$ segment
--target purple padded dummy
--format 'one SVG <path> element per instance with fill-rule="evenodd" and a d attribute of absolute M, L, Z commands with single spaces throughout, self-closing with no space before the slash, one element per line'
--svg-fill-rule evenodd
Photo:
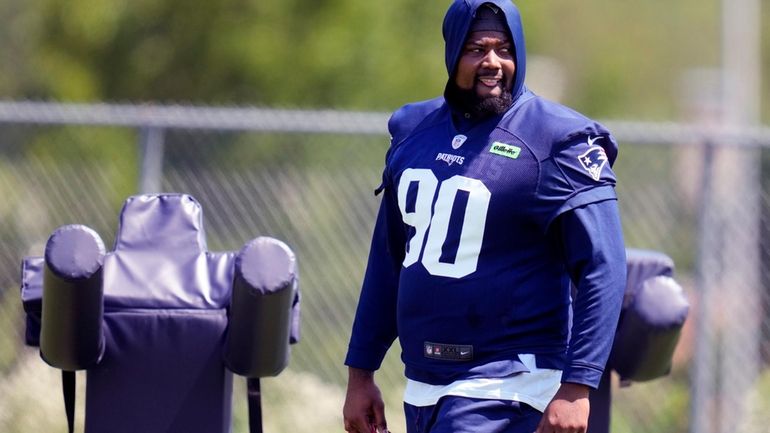
<path fill-rule="evenodd" d="M 271 264 L 260 263 L 232 252 L 207 252 L 201 207 L 192 197 L 180 194 L 161 194 L 130 197 L 121 212 L 114 250 L 104 255 L 102 271 L 104 304 L 103 321 L 104 355 L 93 365 L 51 365 L 67 370 L 87 368 L 85 433 L 183 432 L 188 433 L 226 433 L 231 431 L 232 373 L 226 369 L 224 345 L 228 329 L 228 318 L 237 257 L 248 269 L 262 269 L 262 274 L 279 273 L 278 279 L 295 282 L 287 286 L 292 295 L 282 295 L 292 313 L 278 314 L 280 323 L 274 323 L 276 332 L 286 337 L 284 351 L 288 352 L 289 334 L 294 343 L 298 338 L 298 305 L 294 256 L 285 245 L 283 268 L 264 269 Z M 22 301 L 28 314 L 27 343 L 35 346 L 40 327 L 40 308 L 45 264 L 41 258 L 26 258 L 23 263 Z M 286 365 L 288 354 L 279 353 L 281 369 Z M 269 244 L 283 244 L 270 238 L 258 238 Z M 46 294 L 52 283 L 45 281 Z M 43 330 L 46 326 L 47 316 L 43 316 Z"/>
<path fill-rule="evenodd" d="M 627 249 L 627 283 L 624 300 L 611 354 L 598 389 L 591 392 L 590 399 L 591 409 L 589 419 L 588 433 L 608 433 L 610 424 L 611 400 L 611 371 L 618 372 L 623 385 L 629 385 L 633 381 L 638 382 L 647 381 L 666 375 L 670 370 L 673 353 L 689 310 L 689 306 L 682 289 L 673 278 L 674 264 L 671 258 L 660 252 L 632 249 Z"/>
<path fill-rule="evenodd" d="M 672 260 L 662 253 L 642 250 L 628 250 L 628 281 L 621 315 L 612 351 L 608 363 L 619 375 L 622 382 L 642 382 L 661 377 L 669 373 L 673 354 L 689 310 L 689 304 L 681 287 L 673 278 L 674 265 Z"/>
<path fill-rule="evenodd" d="M 96 232 L 82 225 L 70 225 L 57 229 L 50 237 L 45 249 L 45 261 L 44 280 L 49 283 L 44 285 L 43 297 L 48 301 L 42 306 L 42 317 L 47 317 L 47 326 L 42 329 L 40 340 L 40 354 L 47 363 L 66 371 L 75 371 L 98 363 L 104 353 L 103 320 L 103 261 L 105 253 L 104 244 Z"/>

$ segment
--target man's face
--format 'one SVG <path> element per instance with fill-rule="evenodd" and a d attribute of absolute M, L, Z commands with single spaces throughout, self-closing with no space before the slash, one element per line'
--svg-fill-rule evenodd
<path fill-rule="evenodd" d="M 500 97 L 505 91 L 510 93 L 515 73 L 515 62 L 513 56 L 513 48 L 510 40 L 506 32 L 492 31 L 481 31 L 470 33 L 463 48 L 459 59 L 455 76 L 455 83 L 461 90 L 472 90 L 479 99 L 484 99 L 492 97 Z"/>

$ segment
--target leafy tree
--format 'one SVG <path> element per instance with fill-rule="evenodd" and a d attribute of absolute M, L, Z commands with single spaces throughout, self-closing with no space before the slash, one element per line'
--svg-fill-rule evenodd
<path fill-rule="evenodd" d="M 404 102 L 432 97 L 441 92 L 446 81 L 440 25 L 449 1 L 390 0 L 386 2 L 363 2 L 356 0 L 216 0 L 6 0 L 0 7 L 0 34 L 6 42 L 0 56 L 0 94 L 13 98 L 40 98 L 73 101 L 158 101 L 167 103 L 228 104 L 390 110 Z M 611 117 L 671 118 L 678 116 L 682 70 L 694 67 L 719 65 L 719 3 L 688 0 L 674 3 L 655 0 L 639 3 L 565 0 L 557 2 L 518 2 L 524 16 L 529 52 L 554 58 L 561 64 L 568 79 L 566 103 L 592 115 Z"/>

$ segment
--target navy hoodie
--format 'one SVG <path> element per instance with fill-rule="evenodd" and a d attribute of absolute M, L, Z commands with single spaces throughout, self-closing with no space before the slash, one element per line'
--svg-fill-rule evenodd
<path fill-rule="evenodd" d="M 460 379 L 503 377 L 526 371 L 518 354 L 535 354 L 538 367 L 563 369 L 562 381 L 598 386 L 612 343 L 625 285 L 625 254 L 611 166 L 617 154 L 617 143 L 603 126 L 570 109 L 538 97 L 524 86 L 527 59 L 519 11 L 507 0 L 452 2 L 443 24 L 448 76 L 451 81 L 476 9 L 484 3 L 496 4 L 505 15 L 515 48 L 516 73 L 512 87 L 513 103 L 506 113 L 475 120 L 459 130 L 452 117 L 453 110 L 442 97 L 406 105 L 395 112 L 388 123 L 392 138 L 379 191 L 384 190 L 345 365 L 370 370 L 378 369 L 391 343 L 399 337 L 407 378 L 430 384 L 447 384 Z M 573 300 L 570 289 L 574 283 L 577 295 Z"/>

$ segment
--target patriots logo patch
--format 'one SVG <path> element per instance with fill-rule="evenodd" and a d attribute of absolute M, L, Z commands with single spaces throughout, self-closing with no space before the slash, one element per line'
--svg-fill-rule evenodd
<path fill-rule="evenodd" d="M 463 165 L 464 161 L 464 157 L 462 156 L 444 153 L 438 153 L 435 160 L 438 161 L 444 161 L 450 166 L 455 163 L 459 165 Z"/>
<path fill-rule="evenodd" d="M 602 169 L 606 165 L 608 158 L 604 150 L 601 146 L 592 144 L 601 137 L 597 137 L 593 139 L 589 138 L 587 142 L 589 149 L 578 157 L 580 164 L 595 181 L 600 180 Z"/>

